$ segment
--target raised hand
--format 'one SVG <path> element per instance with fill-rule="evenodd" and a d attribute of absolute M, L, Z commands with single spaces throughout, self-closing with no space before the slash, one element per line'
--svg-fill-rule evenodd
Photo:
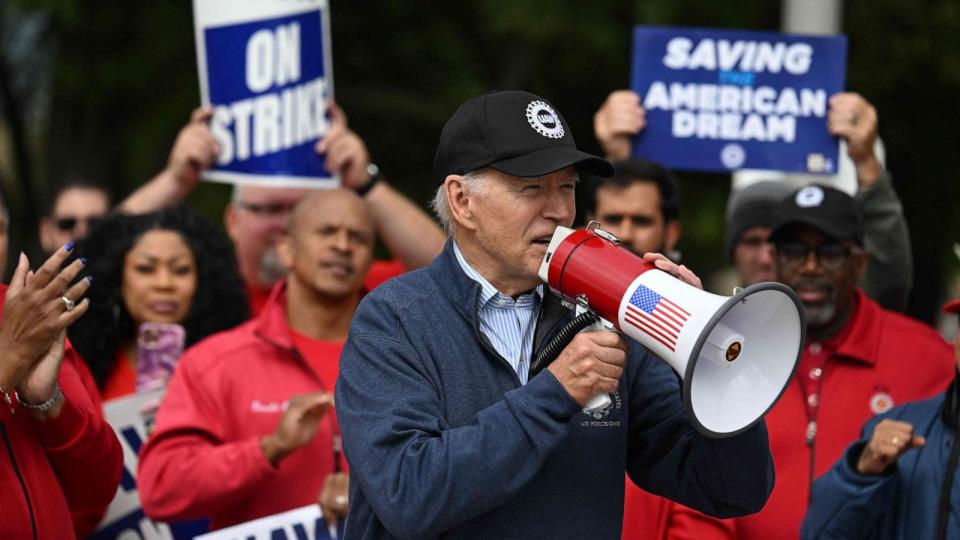
<path fill-rule="evenodd" d="M 347 119 L 345 113 L 334 102 L 330 104 L 331 117 L 331 127 L 326 136 L 318 142 L 315 150 L 319 153 L 325 154 L 325 161 L 327 169 L 332 173 L 339 173 L 345 188 L 356 190 L 367 184 L 372 179 L 367 169 L 370 162 L 369 153 L 362 139 L 347 127 Z"/>
<path fill-rule="evenodd" d="M 193 110 L 189 123 L 181 129 L 174 144 L 168 159 L 166 171 L 177 183 L 180 189 L 186 191 L 192 190 L 199 180 L 200 174 L 205 170 L 213 166 L 221 150 L 207 125 L 213 114 L 213 109 L 209 107 L 203 107 Z"/>
<path fill-rule="evenodd" d="M 261 448 L 269 461 L 275 465 L 284 457 L 294 451 L 308 444 L 316 434 L 321 418 L 333 407 L 333 394 L 326 392 L 317 392 L 294 397 L 290 399 L 287 408 L 274 432 L 261 438 Z"/>
<path fill-rule="evenodd" d="M 631 90 L 619 90 L 611 93 L 594 116 L 594 128 L 595 136 L 600 143 L 607 158 L 618 160 L 626 159 L 630 156 L 631 148 L 631 137 L 641 132 L 646 125 L 645 112 L 641 104 L 640 96 Z"/>
<path fill-rule="evenodd" d="M 831 134 L 846 139 L 848 154 L 856 168 L 860 190 L 870 186 L 879 178 L 881 167 L 874 151 L 874 147 L 878 132 L 878 116 L 875 108 L 858 93 L 840 93 L 832 96 L 829 101 L 828 129 Z"/>
<path fill-rule="evenodd" d="M 85 266 L 85 261 L 77 260 L 61 269 L 73 249 L 71 243 L 54 253 L 35 273 L 30 271 L 28 258 L 22 254 L 6 294 L 0 331 L 0 386 L 6 390 L 17 388 L 26 399 L 41 397 L 42 402 L 51 396 L 59 370 L 59 361 L 55 350 L 61 350 L 58 358 L 62 358 L 62 340 L 65 329 L 85 313 L 89 305 L 88 300 L 82 298 L 91 283 L 89 277 L 71 285 Z M 39 371 L 34 369 L 36 363 L 51 356 L 55 360 Z"/>
<path fill-rule="evenodd" d="M 926 438 L 914 435 L 912 425 L 908 423 L 889 419 L 885 419 L 877 424 L 871 437 L 861 454 L 857 464 L 857 471 L 864 475 L 874 475 L 882 473 L 901 456 L 910 449 L 923 446 Z"/>

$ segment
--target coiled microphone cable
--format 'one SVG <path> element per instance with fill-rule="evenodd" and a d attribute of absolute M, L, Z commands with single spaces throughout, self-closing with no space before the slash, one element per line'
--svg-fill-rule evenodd
<path fill-rule="evenodd" d="M 566 346 L 570 343 L 577 333 L 599 321 L 600 317 L 593 311 L 587 310 L 566 324 L 557 334 L 541 351 L 532 363 L 529 370 L 529 377 L 533 377 L 555 360 Z"/>

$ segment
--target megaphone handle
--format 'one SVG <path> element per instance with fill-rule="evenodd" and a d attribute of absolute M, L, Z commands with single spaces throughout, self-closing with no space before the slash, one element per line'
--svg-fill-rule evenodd
<path fill-rule="evenodd" d="M 605 409 L 607 407 L 611 404 L 611 399 L 609 394 L 605 393 L 600 393 L 591 398 L 584 407 L 583 410 L 588 413 Z"/>
<path fill-rule="evenodd" d="M 604 409 L 610 405 L 612 401 L 609 394 L 605 393 L 600 393 L 591 398 L 583 408 L 585 412 L 590 413 Z M 582 331 L 596 331 L 601 330 L 614 331 L 613 324 L 601 318 L 597 322 L 586 328 Z M 578 315 L 586 311 L 585 307 L 578 305 L 576 309 L 576 314 Z"/>

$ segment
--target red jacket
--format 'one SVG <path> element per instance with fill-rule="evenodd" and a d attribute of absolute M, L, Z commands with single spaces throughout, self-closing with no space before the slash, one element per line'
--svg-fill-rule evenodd
<path fill-rule="evenodd" d="M 776 467 L 776 484 L 766 507 L 758 514 L 730 520 L 717 520 L 672 503 L 668 531 L 671 538 L 728 538 L 751 539 L 798 538 L 801 523 L 806 512 L 812 479 L 826 472 L 850 443 L 857 439 L 863 423 L 875 414 L 905 402 L 926 398 L 943 391 L 953 378 L 956 368 L 953 350 L 946 341 L 930 328 L 899 314 L 884 310 L 858 290 L 856 311 L 832 343 L 807 343 L 797 373 L 781 399 L 766 417 L 771 449 Z M 804 386 L 811 388 L 810 394 L 804 394 Z"/>
<path fill-rule="evenodd" d="M 140 453 L 138 485 L 144 510 L 153 519 L 165 521 L 210 517 L 213 530 L 317 502 L 325 476 L 333 471 L 333 434 L 337 430 L 334 414 L 325 415 L 312 442 L 282 459 L 274 468 L 261 451 L 260 438 L 276 430 L 287 400 L 296 395 L 319 391 L 331 391 L 295 349 L 285 310 L 285 283 L 281 282 L 274 290 L 261 315 L 239 327 L 211 336 L 186 351 L 179 361 L 156 418 L 155 430 Z"/>
<path fill-rule="evenodd" d="M 122 449 L 113 431 L 103 418 L 92 377 L 68 343 L 58 382 L 66 399 L 58 417 L 48 422 L 36 421 L 27 409 L 14 402 L 12 414 L 6 403 L 0 399 L 0 521 L 0 538 L 14 540 L 24 538 L 60 540 L 83 536 L 92 532 L 115 494 L 122 471 Z M 7 287 L 0 284 L 0 307 Z"/>

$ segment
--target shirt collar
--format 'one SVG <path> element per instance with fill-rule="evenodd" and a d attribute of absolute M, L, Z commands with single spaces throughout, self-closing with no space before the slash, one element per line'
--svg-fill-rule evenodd
<path fill-rule="evenodd" d="M 869 365 L 875 364 L 879 355 L 879 347 L 881 339 L 881 331 L 879 306 L 871 300 L 859 288 L 855 290 L 854 306 L 853 310 L 845 326 L 830 342 L 838 356 Z"/>
<path fill-rule="evenodd" d="M 478 306 L 482 307 L 486 306 L 489 302 L 496 300 L 507 299 L 511 300 L 510 305 L 514 304 L 512 298 L 498 290 L 466 261 L 454 240 L 453 245 L 453 250 L 457 261 L 464 272 L 467 276 L 480 285 L 481 291 L 478 301 Z M 542 283 L 534 289 L 534 294 L 527 293 L 519 297 L 516 301 L 517 304 L 522 305 L 528 302 L 532 302 L 541 300 L 543 296 L 544 287 Z M 496 302 L 490 305 L 497 305 Z"/>

